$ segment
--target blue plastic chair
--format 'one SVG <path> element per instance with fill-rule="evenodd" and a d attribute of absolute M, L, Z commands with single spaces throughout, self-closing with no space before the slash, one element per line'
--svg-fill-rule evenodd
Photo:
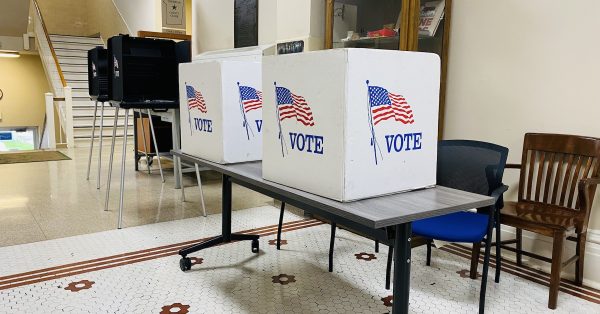
<path fill-rule="evenodd" d="M 416 221 L 412 223 L 413 235 L 427 238 L 427 266 L 431 264 L 431 245 L 433 239 L 451 242 L 473 243 L 473 254 L 471 264 L 471 278 L 476 279 L 481 243 L 485 243 L 485 249 L 480 296 L 479 312 L 484 313 L 486 286 L 492 240 L 492 233 L 495 226 L 499 226 L 499 212 L 503 205 L 502 195 L 509 188 L 501 182 L 508 154 L 508 149 L 498 145 L 484 142 L 465 140 L 450 140 L 438 142 L 437 184 L 443 186 L 494 197 L 496 201 L 494 205 L 487 208 L 479 208 L 477 212 L 460 212 Z M 495 281 L 499 283 L 500 269 L 500 253 L 499 246 L 496 246 L 496 276 Z M 500 228 L 496 228 L 497 242 L 500 238 Z"/>

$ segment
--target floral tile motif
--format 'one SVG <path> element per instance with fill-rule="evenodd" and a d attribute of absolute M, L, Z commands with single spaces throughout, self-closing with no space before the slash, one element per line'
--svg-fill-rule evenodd
<path fill-rule="evenodd" d="M 360 253 L 354 254 L 356 258 L 356 259 L 361 260 L 369 261 L 377 259 L 377 258 L 374 254 L 362 252 Z"/>
<path fill-rule="evenodd" d="M 296 282 L 295 277 L 296 276 L 284 274 L 281 274 L 277 276 L 272 276 L 272 282 L 274 283 L 278 283 L 282 285 L 286 285 L 290 283 Z"/>
<path fill-rule="evenodd" d="M 275 239 L 271 239 L 273 240 L 269 240 L 268 243 L 270 245 L 277 245 L 277 240 Z M 281 241 L 280 239 L 280 245 L 286 245 L 288 244 L 287 240 L 282 239 Z"/>
<path fill-rule="evenodd" d="M 64 289 L 73 292 L 78 292 L 81 290 L 90 289 L 95 282 L 94 281 L 84 280 L 80 280 L 82 281 L 73 282 L 69 283 Z"/>
<path fill-rule="evenodd" d="M 171 314 L 175 313 L 180 314 L 185 314 L 189 312 L 189 310 L 190 306 L 179 303 L 174 303 L 170 305 L 163 306 L 161 311 L 160 314 Z"/>
<path fill-rule="evenodd" d="M 391 307 L 393 304 L 393 295 L 389 295 L 389 296 L 382 298 L 381 297 L 381 301 L 383 301 L 384 305 L 388 307 Z"/>
<path fill-rule="evenodd" d="M 461 269 L 463 270 L 457 271 L 455 272 L 460 275 L 461 278 L 470 278 L 470 270 L 466 269 Z M 478 271 L 477 274 L 477 278 L 481 278 L 482 276 Z"/>
<path fill-rule="evenodd" d="M 191 264 L 192 265 L 198 265 L 203 263 L 203 258 L 191 257 L 190 256 Z"/>

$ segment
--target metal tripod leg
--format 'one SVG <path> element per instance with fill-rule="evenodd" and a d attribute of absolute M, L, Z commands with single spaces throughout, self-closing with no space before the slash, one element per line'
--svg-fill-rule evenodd
<path fill-rule="evenodd" d="M 104 211 L 108 211 L 109 198 L 111 181 L 112 171 L 113 162 L 114 156 L 114 151 L 116 136 L 116 132 L 119 113 L 119 109 L 118 106 L 115 110 L 115 114 L 114 119 L 112 136 L 111 143 L 111 151 L 109 159 L 109 167 L 107 183 L 105 202 L 105 206 Z"/>
<path fill-rule="evenodd" d="M 101 164 L 102 160 L 103 130 L 104 109 L 104 102 L 101 102 L 100 126 L 99 139 L 99 145 L 98 162 L 97 189 L 100 189 L 101 177 Z"/>
<path fill-rule="evenodd" d="M 119 214 L 118 215 L 118 229 L 122 228 L 123 205 L 124 201 L 124 188 L 125 170 L 125 166 L 127 146 L 127 142 L 129 111 L 130 110 L 126 109 L 125 116 L 124 132 L 123 145 L 122 159 L 121 164 L 120 190 Z"/>
<path fill-rule="evenodd" d="M 203 213 L 204 218 L 205 217 L 207 216 L 204 199 L 202 185 L 200 173 L 198 164 L 196 162 L 195 164 L 195 168 L 198 185 L 200 192 L 201 201 Z M 180 163 L 180 168 L 181 166 L 181 161 Z"/>
<path fill-rule="evenodd" d="M 143 119 L 143 113 L 141 109 L 139 111 L 140 117 L 142 124 L 141 130 L 143 139 L 144 154 L 145 154 L 147 164 L 147 168 L 148 174 L 151 174 L 150 164 L 149 159 L 147 146 L 146 141 L 145 127 Z M 137 150 L 137 146 L 135 149 Z"/>
<path fill-rule="evenodd" d="M 89 180 L 90 175 L 90 171 L 92 155 L 94 141 L 95 133 L 96 120 L 97 110 L 98 101 L 96 99 L 94 107 L 94 115 L 93 120 L 92 131 L 90 139 L 90 146 L 89 151 L 88 162 L 86 180 Z"/>
<path fill-rule="evenodd" d="M 161 163 L 160 158 L 159 152 L 155 135 L 152 118 L 150 113 L 150 109 L 147 109 L 147 113 L 149 118 L 151 132 L 153 141 L 154 141 L 154 145 L 155 151 L 157 158 L 162 181 L 164 184 L 165 180 L 164 177 Z"/>

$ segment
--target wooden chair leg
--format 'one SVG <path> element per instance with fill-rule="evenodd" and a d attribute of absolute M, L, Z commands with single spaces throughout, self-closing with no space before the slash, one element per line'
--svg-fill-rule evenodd
<path fill-rule="evenodd" d="M 388 290 L 390 289 L 391 274 L 391 270 L 393 255 L 393 245 L 390 245 L 389 248 L 387 260 L 386 277 L 386 286 L 385 284 L 386 290 Z"/>
<path fill-rule="evenodd" d="M 522 229 L 518 228 L 516 230 L 516 251 L 517 249 L 516 255 L 516 259 L 517 265 L 521 266 L 522 264 L 522 253 L 521 255 L 522 247 Z"/>
<path fill-rule="evenodd" d="M 427 251 L 426 266 L 430 266 L 431 262 L 431 255 L 432 239 L 428 239 L 427 242 Z"/>
<path fill-rule="evenodd" d="M 480 254 L 481 244 L 480 242 L 478 243 L 474 243 L 473 245 L 471 261 L 470 272 L 470 278 L 473 279 L 477 279 L 477 271 Z"/>
<path fill-rule="evenodd" d="M 575 283 L 581 287 L 583 283 L 584 267 L 585 252 L 586 240 L 587 236 L 586 233 L 578 234 L 578 238 L 576 248 L 576 255 L 579 257 L 576 263 L 575 278 Z"/>
<path fill-rule="evenodd" d="M 331 222 L 331 237 L 330 242 L 329 261 L 329 272 L 333 272 L 333 261 L 334 247 L 336 228 L 336 224 L 335 222 Z"/>
<path fill-rule="evenodd" d="M 550 285 L 548 308 L 552 309 L 556 309 L 559 289 L 560 283 L 560 279 L 562 267 L 562 259 L 563 247 L 565 235 L 565 231 L 555 231 L 553 238 L 553 244 L 552 259 Z"/>

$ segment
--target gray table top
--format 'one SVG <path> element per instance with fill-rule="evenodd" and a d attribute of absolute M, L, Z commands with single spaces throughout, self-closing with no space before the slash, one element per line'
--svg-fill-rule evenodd
<path fill-rule="evenodd" d="M 474 208 L 489 206 L 494 203 L 494 198 L 440 186 L 424 189 L 393 194 L 350 202 L 341 202 L 337 201 L 263 179 L 262 174 L 262 162 L 258 161 L 223 165 L 202 159 L 183 153 L 179 150 L 174 150 L 172 154 L 190 162 L 193 162 L 229 176 L 236 180 L 245 182 L 272 191 L 289 198 L 323 210 L 331 214 L 342 217 L 371 228 L 380 228 L 410 222 L 417 220 Z"/>

